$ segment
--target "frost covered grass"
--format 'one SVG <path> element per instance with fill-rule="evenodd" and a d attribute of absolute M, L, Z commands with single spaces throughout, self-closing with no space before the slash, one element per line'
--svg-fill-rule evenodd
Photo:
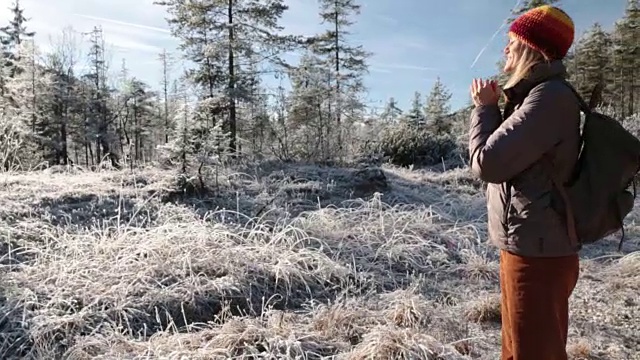
<path fill-rule="evenodd" d="M 5 174 L 0 180 L 0 264 L 2 273 L 0 292 L 0 357 L 36 359 L 240 359 L 244 358 L 337 359 L 496 359 L 499 351 L 500 316 L 497 253 L 487 245 L 483 193 L 464 170 L 435 173 L 383 167 L 388 184 L 382 186 L 377 180 L 365 186 L 349 169 L 283 166 L 223 174 L 208 196 L 185 199 L 170 189 L 170 176 L 153 170 L 136 173 L 41 173 Z M 629 217 L 625 253 L 616 253 L 616 239 L 586 249 L 580 282 L 572 301 L 572 319 L 569 351 L 573 359 L 638 359 L 640 268 L 638 214 Z"/>

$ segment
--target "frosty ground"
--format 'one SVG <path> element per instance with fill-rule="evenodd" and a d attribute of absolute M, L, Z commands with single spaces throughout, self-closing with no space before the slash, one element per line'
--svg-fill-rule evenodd
<path fill-rule="evenodd" d="M 171 173 L 157 169 L 115 172 L 50 171 L 0 175 L 0 264 L 2 271 L 0 294 L 0 358 L 55 359 L 234 359 L 250 358 L 323 359 L 498 359 L 500 322 L 497 252 L 486 244 L 486 213 L 482 187 L 463 168 L 439 173 L 390 167 L 359 169 L 266 164 L 223 171 L 210 181 L 208 194 L 190 197 L 175 191 Z M 617 251 L 619 235 L 583 250 L 580 281 L 571 301 L 570 352 L 572 359 L 640 359 L 640 299 L 640 218 L 636 212 L 626 220 L 626 239 L 622 252 Z"/>

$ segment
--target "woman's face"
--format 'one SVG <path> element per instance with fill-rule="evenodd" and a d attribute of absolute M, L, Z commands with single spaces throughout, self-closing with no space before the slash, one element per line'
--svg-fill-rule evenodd
<path fill-rule="evenodd" d="M 508 43 L 504 49 L 504 51 L 506 58 L 506 62 L 503 71 L 506 73 L 510 73 L 515 69 L 518 62 L 519 61 L 523 51 L 523 47 L 521 42 L 520 42 L 515 38 L 509 35 L 509 39 Z"/>

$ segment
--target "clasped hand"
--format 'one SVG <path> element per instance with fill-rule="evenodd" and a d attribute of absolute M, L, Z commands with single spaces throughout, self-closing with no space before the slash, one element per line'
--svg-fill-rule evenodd
<path fill-rule="evenodd" d="M 472 83 L 470 87 L 470 91 L 473 102 L 475 106 L 489 105 L 493 105 L 498 103 L 499 95 L 499 90 L 497 82 L 493 80 L 473 79 Z"/>

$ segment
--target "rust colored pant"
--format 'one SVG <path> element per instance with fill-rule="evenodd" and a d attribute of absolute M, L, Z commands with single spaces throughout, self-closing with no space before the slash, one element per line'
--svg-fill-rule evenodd
<path fill-rule="evenodd" d="M 518 256 L 501 250 L 500 259 L 500 273 L 502 328 L 502 351 L 501 360 L 567 360 L 566 348 L 568 328 L 568 300 L 576 284 L 579 273 L 579 255 L 553 258 L 534 258 Z"/>

